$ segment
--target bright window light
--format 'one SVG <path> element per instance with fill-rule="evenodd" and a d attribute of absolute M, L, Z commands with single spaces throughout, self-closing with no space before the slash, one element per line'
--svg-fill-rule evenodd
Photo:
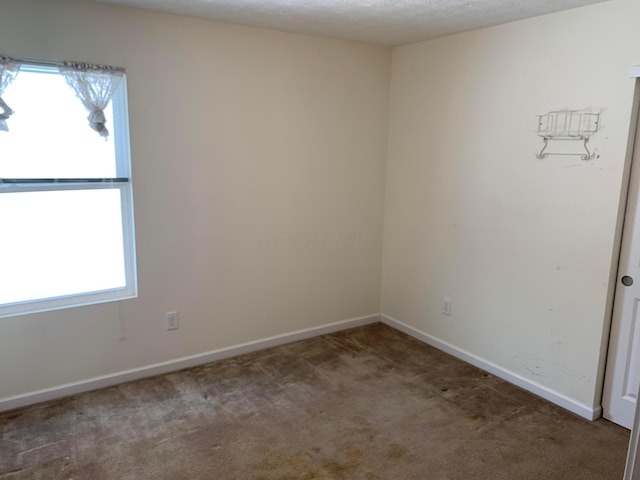
<path fill-rule="evenodd" d="M 33 65 L 23 65 L 20 72 L 3 94 L 3 98 L 15 112 L 8 121 L 10 132 L 0 132 L 0 221 L 2 225 L 0 244 L 3 260 L 0 282 L 0 316 L 22 314 L 134 297 L 136 293 L 133 217 L 125 81 L 121 82 L 105 114 L 110 135 L 106 140 L 90 128 L 87 119 L 88 113 L 56 68 Z"/>

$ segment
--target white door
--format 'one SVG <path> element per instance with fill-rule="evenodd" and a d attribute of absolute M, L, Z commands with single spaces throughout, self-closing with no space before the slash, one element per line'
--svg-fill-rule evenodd
<path fill-rule="evenodd" d="M 614 303 L 614 307 L 603 397 L 603 417 L 627 428 L 632 428 L 636 406 L 636 399 L 640 384 L 640 128 L 636 133 L 636 139 L 632 165 L 631 180 L 629 190 Z"/>

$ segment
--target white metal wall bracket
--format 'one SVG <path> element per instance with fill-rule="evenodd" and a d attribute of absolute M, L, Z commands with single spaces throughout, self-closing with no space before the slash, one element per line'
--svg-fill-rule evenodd
<path fill-rule="evenodd" d="M 540 152 L 535 156 L 539 159 L 543 159 L 550 155 L 560 155 L 579 156 L 584 160 L 589 160 L 594 158 L 595 154 L 590 151 L 588 147 L 589 138 L 598 131 L 600 114 L 574 110 L 560 110 L 558 111 L 552 111 L 546 114 L 538 116 L 538 127 L 537 134 L 544 140 L 544 145 Z M 578 152 L 546 152 L 550 141 L 581 141 L 583 144 L 584 151 Z"/>

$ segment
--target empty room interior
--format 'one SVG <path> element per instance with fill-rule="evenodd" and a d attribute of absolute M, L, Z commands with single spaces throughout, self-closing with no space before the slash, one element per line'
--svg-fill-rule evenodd
<path fill-rule="evenodd" d="M 640 4 L 637 0 L 516 2 L 511 0 L 428 2 L 230 2 L 131 0 L 0 0 L 0 56 L 13 82 L 0 82 L 0 95 L 9 106 L 0 117 L 0 207 L 1 291 L 64 283 L 65 272 L 88 272 L 99 280 L 106 261 L 98 246 L 83 253 L 49 246 L 70 227 L 113 235 L 100 211 L 55 203 L 54 198 L 83 191 L 117 198 L 119 242 L 126 288 L 88 287 L 85 273 L 71 273 L 81 289 L 60 295 L 30 293 L 25 302 L 0 291 L 0 479 L 144 479 L 210 478 L 246 480 L 326 479 L 622 479 L 638 389 L 640 341 L 630 267 L 638 267 L 631 240 L 639 173 L 633 169 L 640 88 Z M 77 102 L 82 129 L 131 165 L 80 183 L 85 174 L 56 174 L 55 166 L 76 141 L 32 134 L 12 151 L 24 123 L 36 116 L 50 132 L 65 122 L 66 108 L 47 104 L 62 95 L 44 92 L 29 115 L 27 79 L 61 80 L 61 92 L 76 102 L 67 70 L 88 64 L 118 79 L 118 92 L 106 112 L 108 131 Z M 35 173 L 27 175 L 11 153 L 25 151 L 26 143 L 41 147 Z M 12 199 L 46 197 L 31 217 Z M 83 147 L 81 164 L 95 162 L 93 150 Z"/>

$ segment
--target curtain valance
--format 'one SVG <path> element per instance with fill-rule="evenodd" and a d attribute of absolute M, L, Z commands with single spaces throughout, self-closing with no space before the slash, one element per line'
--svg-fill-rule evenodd
<path fill-rule="evenodd" d="M 106 118 L 104 114 L 104 110 L 111 100 L 125 73 L 125 69 L 119 67 L 67 61 L 61 63 L 57 62 L 43 62 L 15 59 L 0 55 L 0 130 L 9 131 L 6 120 L 15 112 L 2 100 L 2 95 L 16 77 L 22 64 L 35 65 L 41 65 L 49 67 L 57 67 L 59 71 L 82 104 L 89 113 L 88 119 L 90 127 L 106 139 L 109 134 L 106 124 Z"/>
<path fill-rule="evenodd" d="M 7 119 L 15 112 L 6 104 L 6 102 L 1 98 L 6 89 L 13 81 L 17 75 L 20 69 L 20 61 L 8 57 L 0 56 L 0 131 L 8 131 Z"/>
<path fill-rule="evenodd" d="M 89 113 L 88 119 L 90 127 L 107 139 L 109 133 L 106 124 L 104 110 L 111 100 L 125 72 L 123 68 L 74 62 L 65 62 L 59 68 L 60 73 L 64 76 L 67 83 L 72 89 Z"/>

